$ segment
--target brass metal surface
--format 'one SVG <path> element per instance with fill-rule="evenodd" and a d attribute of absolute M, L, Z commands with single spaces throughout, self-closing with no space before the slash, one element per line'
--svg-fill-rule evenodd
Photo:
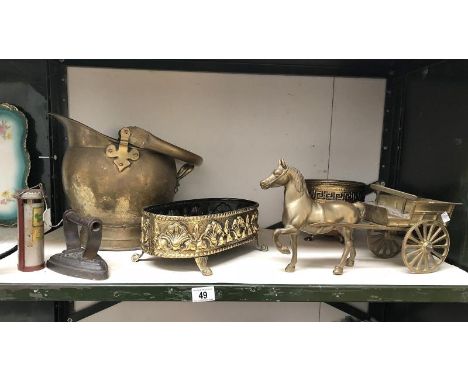
<path fill-rule="evenodd" d="M 119 133 L 120 137 L 120 141 L 118 146 L 111 144 L 107 146 L 106 151 L 106 156 L 110 158 L 115 158 L 114 163 L 117 167 L 120 172 L 122 171 L 131 165 L 130 161 L 135 161 L 139 159 L 139 151 L 134 148 L 129 149 L 128 142 L 132 132 L 127 128 L 122 128 Z"/>
<path fill-rule="evenodd" d="M 326 200 L 343 200 L 352 203 L 360 201 L 364 201 L 367 189 L 366 184 L 359 182 L 343 180 L 317 179 L 306 179 L 305 181 L 310 195 L 313 199 Z"/>
<path fill-rule="evenodd" d="M 377 257 L 385 259 L 393 257 L 400 253 L 402 244 L 402 238 L 400 234 L 395 232 L 384 230 L 376 230 L 372 229 L 367 231 L 367 241 L 368 247 Z"/>
<path fill-rule="evenodd" d="M 444 224 L 439 221 L 423 221 L 412 226 L 406 233 L 401 251 L 403 261 L 411 273 L 430 273 L 435 271 L 445 260 L 448 255 L 450 244 L 450 239 L 448 231 Z"/>
<path fill-rule="evenodd" d="M 372 204 L 366 203 L 366 211 L 365 218 L 372 224 L 379 225 L 380 230 L 368 231 L 368 247 L 377 257 L 386 258 L 392 257 L 401 252 L 402 260 L 411 273 L 428 273 L 436 271 L 448 256 L 450 240 L 448 231 L 440 216 L 445 213 L 450 219 L 456 205 L 461 204 L 420 198 L 415 195 L 396 190 L 377 184 L 369 185 L 376 193 L 376 201 Z M 395 228 L 404 233 L 404 237 L 398 232 L 389 232 Z"/>
<path fill-rule="evenodd" d="M 297 261 L 297 238 L 299 231 L 314 234 L 321 234 L 329 232 L 335 229 L 341 233 L 344 239 L 344 249 L 340 263 L 334 269 L 334 274 L 342 274 L 345 265 L 353 266 L 356 253 L 353 241 L 351 224 L 359 223 L 364 214 L 364 204 L 359 202 L 353 204 L 343 201 L 317 201 L 310 197 L 303 175 L 296 169 L 288 166 L 282 158 L 272 174 L 260 182 L 261 189 L 266 189 L 273 187 L 285 187 L 282 222 L 285 228 L 276 229 L 273 236 L 276 246 L 281 253 L 290 254 L 290 249 L 279 241 L 279 235 L 291 235 L 292 258 L 285 270 L 289 272 L 294 272 Z"/>
<path fill-rule="evenodd" d="M 418 198 L 417 196 L 413 194 L 407 193 L 387 187 L 384 186 L 378 183 L 374 183 L 370 185 L 371 189 L 377 192 L 382 192 L 386 194 L 400 197 L 406 199 L 410 200 L 414 200 Z"/>
<path fill-rule="evenodd" d="M 189 201 L 181 201 L 145 208 L 142 218 L 141 248 L 143 252 L 154 256 L 170 258 L 195 258 L 197 265 L 204 275 L 210 275 L 211 271 L 208 267 L 205 259 L 209 256 L 252 241 L 257 238 L 258 230 L 258 206 L 256 202 L 239 199 L 200 199 Z"/>
<path fill-rule="evenodd" d="M 386 226 L 389 222 L 388 217 L 388 212 L 386 208 L 384 207 L 368 203 L 366 203 L 365 216 L 364 215 L 365 220 L 376 223 L 377 224 Z"/>
<path fill-rule="evenodd" d="M 377 193 L 375 203 L 351 203 L 332 201 L 319 202 L 312 199 L 305 188 L 304 179 L 298 170 L 287 166 L 284 160 L 280 160 L 278 166 L 270 176 L 259 183 L 263 189 L 281 186 L 285 186 L 285 194 L 283 212 L 283 228 L 275 230 L 274 235 L 275 243 L 280 252 L 290 254 L 289 248 L 279 242 L 279 236 L 287 234 L 291 235 L 292 258 L 285 271 L 294 272 L 297 259 L 297 233 L 302 231 L 314 234 L 327 232 L 336 229 L 343 235 L 345 246 L 340 262 L 332 273 L 339 275 L 343 273 L 344 265 L 353 266 L 356 254 L 352 236 L 354 229 L 367 229 L 368 247 L 377 257 L 390 258 L 401 252 L 403 262 L 411 273 L 427 273 L 435 271 L 443 262 L 448 254 L 450 242 L 449 234 L 442 217 L 444 213 L 450 218 L 457 203 L 445 202 L 422 198 L 377 184 L 369 186 Z"/>
<path fill-rule="evenodd" d="M 103 228 L 101 249 L 116 250 L 136 249 L 140 245 L 142 207 L 172 201 L 180 179 L 191 171 L 194 165 L 200 165 L 203 159 L 197 155 L 163 141 L 138 127 L 122 128 L 120 141 L 110 138 L 79 122 L 65 117 L 52 114 L 67 130 L 68 146 L 63 159 L 62 175 L 65 194 L 70 207 L 84 217 L 94 216 L 102 220 Z M 187 166 L 183 166 L 178 176 L 174 158 L 187 160 Z"/>
<path fill-rule="evenodd" d="M 445 211 L 450 218 L 456 205 L 461 205 L 461 203 L 449 202 L 435 200 L 424 198 L 420 198 L 415 195 L 396 190 L 377 184 L 371 184 L 370 188 L 376 191 L 376 200 L 372 203 L 366 203 L 366 220 L 380 224 L 388 225 L 390 227 L 399 227 L 407 229 L 414 225 L 424 220 L 428 220 L 432 221 L 441 220 L 441 216 Z"/>
<path fill-rule="evenodd" d="M 312 198 L 320 201 L 325 200 L 341 200 L 353 203 L 360 201 L 364 201 L 368 188 L 366 184 L 360 182 L 345 180 L 319 179 L 306 179 L 305 181 L 310 195 Z M 339 232 L 334 230 L 327 233 L 325 235 L 334 237 L 343 243 L 344 239 Z M 309 235 L 304 239 L 307 241 L 311 241 L 315 239 L 315 235 Z"/>

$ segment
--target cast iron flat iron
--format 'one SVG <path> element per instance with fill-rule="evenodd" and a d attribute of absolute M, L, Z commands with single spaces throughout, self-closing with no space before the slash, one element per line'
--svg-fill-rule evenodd
<path fill-rule="evenodd" d="M 63 224 L 66 243 L 66 250 L 52 256 L 47 262 L 47 267 L 56 272 L 69 276 L 94 280 L 103 280 L 109 277 L 107 264 L 97 253 L 101 243 L 102 233 L 102 220 L 95 218 L 86 218 L 81 216 L 73 210 L 66 210 L 63 216 Z M 80 225 L 82 227 L 81 234 L 87 239 L 84 248 L 82 246 L 78 229 Z"/>

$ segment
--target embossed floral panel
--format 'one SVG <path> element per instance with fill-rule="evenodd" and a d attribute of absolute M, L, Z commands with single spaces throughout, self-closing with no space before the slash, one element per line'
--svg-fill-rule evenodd
<path fill-rule="evenodd" d="M 16 224 L 17 214 L 17 208 L 14 194 L 26 187 L 30 166 L 29 156 L 26 150 L 27 121 L 23 113 L 19 111 L 16 107 L 8 104 L 0 104 L 0 150 L 2 161 L 0 181 L 0 225 L 11 226 Z"/>

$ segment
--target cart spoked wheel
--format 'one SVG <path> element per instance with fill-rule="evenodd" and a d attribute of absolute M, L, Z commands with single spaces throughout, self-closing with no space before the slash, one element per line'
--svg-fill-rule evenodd
<path fill-rule="evenodd" d="M 385 259 L 393 257 L 399 253 L 401 249 L 402 238 L 395 232 L 390 231 L 369 230 L 367 233 L 367 238 L 368 248 L 373 252 L 375 256 Z"/>
<path fill-rule="evenodd" d="M 408 269 L 413 273 L 429 273 L 435 271 L 445 260 L 448 254 L 450 243 L 449 234 L 444 224 L 438 221 L 423 221 L 412 226 L 407 232 L 403 240 L 402 253 L 403 260 Z"/>

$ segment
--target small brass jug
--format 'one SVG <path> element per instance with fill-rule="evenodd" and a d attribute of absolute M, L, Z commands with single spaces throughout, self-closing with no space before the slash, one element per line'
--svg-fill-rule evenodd
<path fill-rule="evenodd" d="M 59 115 L 51 114 L 67 129 L 68 145 L 62 162 L 62 174 L 64 190 L 69 206 L 80 215 L 96 217 L 103 221 L 101 249 L 114 250 L 126 250 L 138 248 L 140 244 L 142 209 L 147 206 L 172 201 L 180 180 L 192 171 L 195 165 L 200 165 L 203 159 L 197 155 L 164 141 L 137 127 L 125 127 L 120 130 L 120 140 L 115 140 L 77 121 Z M 175 159 L 186 162 L 177 172 Z"/>

